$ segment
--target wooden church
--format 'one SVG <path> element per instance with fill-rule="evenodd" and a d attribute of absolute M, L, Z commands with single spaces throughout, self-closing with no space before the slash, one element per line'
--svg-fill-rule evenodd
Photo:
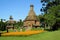
<path fill-rule="evenodd" d="M 11 15 L 8 21 L 7 20 L 7 24 L 6 28 L 9 29 L 11 28 L 14 29 L 14 25 L 15 21 L 13 19 Z"/>
<path fill-rule="evenodd" d="M 34 11 L 34 6 L 32 5 L 30 5 L 30 10 L 27 17 L 25 18 L 24 23 L 25 28 L 26 27 L 30 26 L 31 27 L 39 27 L 40 25 L 40 21 L 39 21 L 37 16 L 36 15 Z"/>

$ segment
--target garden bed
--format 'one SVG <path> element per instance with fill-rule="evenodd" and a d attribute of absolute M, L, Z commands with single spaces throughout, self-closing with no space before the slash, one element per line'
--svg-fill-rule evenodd
<path fill-rule="evenodd" d="M 16 31 L 18 32 L 10 32 L 1 34 L 1 36 L 26 36 L 36 34 L 44 32 L 43 30 L 33 30 L 35 31 L 30 31 L 20 32 Z"/>

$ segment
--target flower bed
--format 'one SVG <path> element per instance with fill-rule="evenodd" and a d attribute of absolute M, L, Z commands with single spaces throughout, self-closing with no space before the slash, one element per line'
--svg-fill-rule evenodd
<path fill-rule="evenodd" d="M 45 31 L 42 30 L 38 30 L 34 31 L 30 31 L 20 32 L 12 32 L 0 34 L 3 36 L 14 36 L 18 35 L 19 36 L 20 35 L 24 35 L 22 36 L 27 35 L 37 34 Z"/>

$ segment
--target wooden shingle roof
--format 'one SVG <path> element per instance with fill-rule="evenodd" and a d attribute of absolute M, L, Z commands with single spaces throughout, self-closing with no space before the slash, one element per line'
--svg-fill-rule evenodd
<path fill-rule="evenodd" d="M 38 20 L 38 19 L 33 9 L 35 7 L 32 5 L 30 5 L 30 10 L 27 17 L 26 17 L 24 21 L 31 20 Z"/>

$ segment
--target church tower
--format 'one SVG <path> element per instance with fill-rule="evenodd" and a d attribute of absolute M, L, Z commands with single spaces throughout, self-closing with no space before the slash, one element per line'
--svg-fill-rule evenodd
<path fill-rule="evenodd" d="M 34 27 L 35 26 L 36 27 L 40 26 L 40 23 L 34 11 L 34 6 L 32 5 L 30 5 L 30 10 L 27 17 L 25 18 L 24 22 L 24 26 L 29 27 L 27 26 Z"/>

